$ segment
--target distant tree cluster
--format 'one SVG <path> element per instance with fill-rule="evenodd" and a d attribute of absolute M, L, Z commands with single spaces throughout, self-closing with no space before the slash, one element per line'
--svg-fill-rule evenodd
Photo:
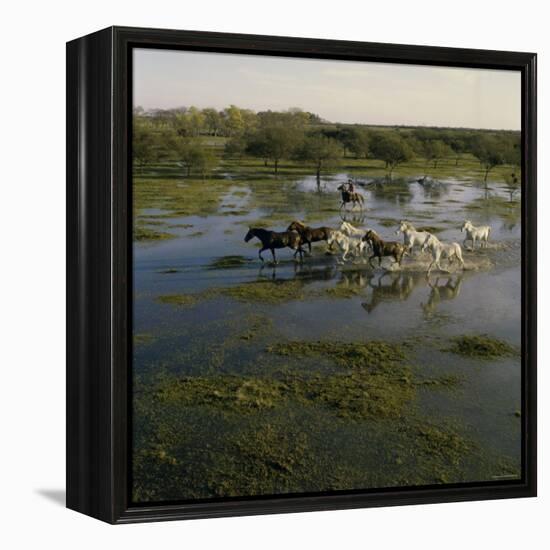
<path fill-rule="evenodd" d="M 133 153 L 135 165 L 141 170 L 148 165 L 169 160 L 179 163 L 185 175 L 199 174 L 204 179 L 218 163 L 211 144 L 213 138 L 223 138 L 223 153 L 226 158 L 255 157 L 260 159 L 277 174 L 284 159 L 302 162 L 312 167 L 319 179 L 321 174 L 348 157 L 380 160 L 384 162 L 389 176 L 401 164 L 416 158 L 424 159 L 426 170 L 437 169 L 442 161 L 452 161 L 456 167 L 466 154 L 472 155 L 478 159 L 486 181 L 491 170 L 500 165 L 507 164 L 514 167 L 510 180 L 517 179 L 521 162 L 520 136 L 518 132 L 495 132 L 480 130 L 440 128 L 370 127 L 362 125 L 334 124 L 321 119 L 318 115 L 295 108 L 284 111 L 253 111 L 232 105 L 222 110 L 211 108 L 183 107 L 178 109 L 146 111 L 136 107 L 133 119 Z"/>

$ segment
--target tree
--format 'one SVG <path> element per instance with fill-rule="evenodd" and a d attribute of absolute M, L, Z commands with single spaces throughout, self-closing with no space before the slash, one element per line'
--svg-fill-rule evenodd
<path fill-rule="evenodd" d="M 202 114 L 204 118 L 204 123 L 208 131 L 211 135 L 216 136 L 220 133 L 223 125 L 222 118 L 220 114 L 216 109 L 212 108 L 206 108 L 202 110 Z"/>
<path fill-rule="evenodd" d="M 245 128 L 245 122 L 242 111 L 236 105 L 232 105 L 224 110 L 224 125 L 226 132 L 226 134 L 230 137 L 243 132 Z"/>
<path fill-rule="evenodd" d="M 370 138 L 368 130 L 363 128 L 355 129 L 350 137 L 348 144 L 348 148 L 354 153 L 357 158 L 363 157 L 368 158 L 370 151 Z"/>
<path fill-rule="evenodd" d="M 231 138 L 225 143 L 224 150 L 224 156 L 228 158 L 240 158 L 246 151 L 247 147 L 247 143 L 246 139 L 242 136 L 236 136 Z"/>
<path fill-rule="evenodd" d="M 338 164 L 340 160 L 342 153 L 341 149 L 337 141 L 333 138 L 326 137 L 317 133 L 308 135 L 304 138 L 301 144 L 297 149 L 296 154 L 297 159 L 306 163 L 311 163 L 315 168 L 318 186 L 320 183 L 321 172 Z"/>
<path fill-rule="evenodd" d="M 465 140 L 457 137 L 452 137 L 449 141 L 449 145 L 453 152 L 455 156 L 455 166 L 458 166 L 459 161 L 462 157 L 466 150 L 466 145 Z"/>
<path fill-rule="evenodd" d="M 210 148 L 196 144 L 191 148 L 190 160 L 196 172 L 201 176 L 203 180 L 210 174 L 217 164 L 217 160 L 216 157 Z"/>
<path fill-rule="evenodd" d="M 444 142 L 441 140 L 437 139 L 435 140 L 428 140 L 424 142 L 424 155 L 427 161 L 428 162 L 433 161 L 433 167 L 436 169 L 439 161 L 451 155 L 452 151 L 450 147 Z"/>
<path fill-rule="evenodd" d="M 480 134 L 474 142 L 472 152 L 479 161 L 484 171 L 484 182 L 486 185 L 489 172 L 495 167 L 505 163 L 502 144 L 492 135 L 486 134 Z"/>
<path fill-rule="evenodd" d="M 150 164 L 156 160 L 158 151 L 153 127 L 151 125 L 139 118 L 135 117 L 134 121 L 132 137 L 132 150 L 133 160 L 139 167 L 142 172 L 145 166 Z"/>
<path fill-rule="evenodd" d="M 274 165 L 274 173 L 278 174 L 278 166 L 281 159 L 290 157 L 300 138 L 300 132 L 296 128 L 280 126 L 263 128 L 252 134 L 249 139 L 247 147 L 247 152 L 251 155 L 265 159 L 264 161 L 271 160 Z"/>
<path fill-rule="evenodd" d="M 521 188 L 521 183 L 519 175 L 517 171 L 513 171 L 505 177 L 506 185 L 506 189 L 509 194 L 509 199 L 512 203 L 515 193 Z"/>
<path fill-rule="evenodd" d="M 385 132 L 378 132 L 375 137 L 371 140 L 371 149 L 372 155 L 376 158 L 384 161 L 389 171 L 388 175 L 391 179 L 394 170 L 398 165 L 414 158 L 414 152 L 402 137 L 396 133 L 387 131 Z"/>
<path fill-rule="evenodd" d="M 185 169 L 187 177 L 190 177 L 193 171 L 199 174 L 204 179 L 212 170 L 217 165 L 217 160 L 212 150 L 198 139 L 191 139 L 179 136 L 173 143 L 173 150 L 174 158 L 178 160 Z"/>
<path fill-rule="evenodd" d="M 293 128 L 297 130 L 303 130 L 309 122 L 309 115 L 298 108 L 293 108 L 283 112 L 271 111 L 271 110 L 259 112 L 257 116 L 259 128 L 267 128 L 278 127 Z"/>
<path fill-rule="evenodd" d="M 502 141 L 503 141 L 502 149 L 505 163 L 519 168 L 521 164 L 521 144 L 519 135 L 512 135 L 508 136 L 505 136 Z"/>
<path fill-rule="evenodd" d="M 188 121 L 189 130 L 192 136 L 199 136 L 204 127 L 205 123 L 205 118 L 201 111 L 197 107 L 191 106 L 187 111 L 185 115 Z"/>
<path fill-rule="evenodd" d="M 512 166 L 512 172 L 505 177 L 507 191 L 509 195 L 511 203 L 516 192 L 518 192 L 521 186 L 521 150 L 520 135 L 513 135 L 504 137 L 503 152 L 505 163 Z"/>

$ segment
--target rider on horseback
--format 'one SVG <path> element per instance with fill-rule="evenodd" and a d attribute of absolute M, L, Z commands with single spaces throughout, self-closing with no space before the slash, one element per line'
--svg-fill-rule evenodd
<path fill-rule="evenodd" d="M 355 191 L 353 181 L 350 177 L 350 179 L 348 179 L 348 189 L 347 189 L 350 194 L 354 193 Z"/>

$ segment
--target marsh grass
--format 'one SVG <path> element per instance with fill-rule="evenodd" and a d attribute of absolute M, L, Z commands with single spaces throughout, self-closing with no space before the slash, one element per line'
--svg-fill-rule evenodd
<path fill-rule="evenodd" d="M 231 269 L 244 266 L 251 260 L 243 256 L 239 255 L 229 255 L 221 257 L 215 259 L 208 265 L 207 269 L 211 269 L 215 270 L 222 269 Z"/>
<path fill-rule="evenodd" d="M 176 235 L 170 233 L 158 231 L 145 227 L 141 225 L 135 225 L 133 235 L 134 240 L 138 242 L 151 241 L 157 241 L 171 239 L 176 237 Z"/>
<path fill-rule="evenodd" d="M 318 296 L 323 297 L 334 299 L 347 299 L 356 297 L 364 294 L 364 289 L 358 286 L 351 286 L 337 285 L 337 286 L 326 288 L 322 290 L 317 293 Z"/>
<path fill-rule="evenodd" d="M 133 336 L 133 342 L 134 346 L 144 346 L 148 345 L 152 343 L 156 340 L 156 338 L 153 334 L 147 333 L 135 333 Z"/>
<path fill-rule="evenodd" d="M 445 350 L 460 355 L 482 359 L 495 359 L 510 356 L 517 356 L 519 352 L 517 348 L 501 340 L 485 335 L 464 335 L 453 338 L 451 346 Z"/>
<path fill-rule="evenodd" d="M 380 341 L 360 342 L 341 342 L 323 341 L 311 342 L 297 341 L 271 345 L 266 351 L 285 356 L 309 356 L 324 357 L 333 360 L 340 366 L 353 369 L 372 368 L 380 368 L 387 370 L 392 368 L 405 359 L 405 353 L 403 345 Z"/>
<path fill-rule="evenodd" d="M 303 285 L 300 281 L 290 280 L 266 281 L 260 280 L 256 281 L 232 286 L 207 289 L 201 292 L 185 294 L 162 295 L 157 298 L 159 302 L 177 306 L 190 307 L 196 305 L 202 301 L 209 300 L 221 297 L 227 297 L 241 302 L 250 303 L 261 303 L 275 305 L 294 300 L 303 300 L 305 295 Z"/>

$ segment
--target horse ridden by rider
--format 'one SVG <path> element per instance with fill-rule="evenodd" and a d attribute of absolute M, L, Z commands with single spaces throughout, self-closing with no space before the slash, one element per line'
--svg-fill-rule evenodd
<path fill-rule="evenodd" d="M 363 196 L 359 193 L 355 191 L 355 188 L 352 180 L 350 178 L 347 183 L 343 183 L 336 188 L 341 192 L 341 197 L 342 203 L 339 209 L 342 209 L 347 203 L 352 203 L 352 211 L 356 204 L 358 204 L 362 210 L 364 202 Z"/>

